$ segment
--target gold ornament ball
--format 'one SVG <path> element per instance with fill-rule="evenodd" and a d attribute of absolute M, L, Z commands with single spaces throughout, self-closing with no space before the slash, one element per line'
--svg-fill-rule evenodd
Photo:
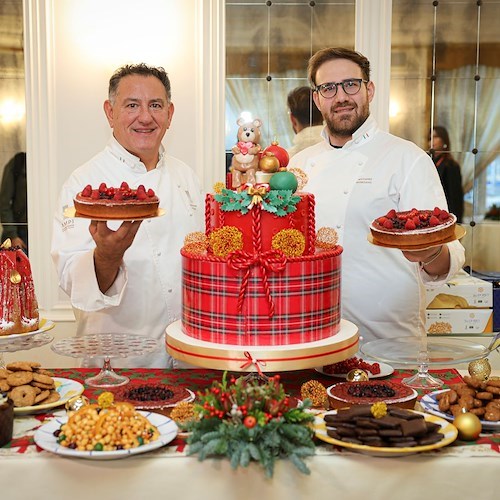
<path fill-rule="evenodd" d="M 468 365 L 468 371 L 470 375 L 478 378 L 484 380 L 488 379 L 491 373 L 492 369 L 488 359 L 486 358 L 473 361 Z"/>
<path fill-rule="evenodd" d="M 356 382 L 365 381 L 369 380 L 369 377 L 366 371 L 363 370 L 358 368 L 359 369 L 354 369 L 348 372 L 346 377 L 347 381 L 352 382 Z"/>
<path fill-rule="evenodd" d="M 459 439 L 466 441 L 471 441 L 477 439 L 482 429 L 482 425 L 478 417 L 470 412 L 458 414 L 453 423 L 458 431 L 458 435 Z"/>

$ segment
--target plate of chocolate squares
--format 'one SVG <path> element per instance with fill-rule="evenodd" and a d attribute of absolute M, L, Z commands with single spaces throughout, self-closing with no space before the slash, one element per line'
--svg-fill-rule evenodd
<path fill-rule="evenodd" d="M 356 405 L 352 407 L 329 411 L 315 417 L 314 427 L 316 438 L 348 450 L 379 457 L 393 457 L 404 456 L 432 450 L 446 446 L 453 442 L 457 437 L 457 429 L 446 420 L 436 416 L 410 410 L 394 407 L 387 408 L 386 414 L 382 415 L 372 411 L 372 405 Z"/>

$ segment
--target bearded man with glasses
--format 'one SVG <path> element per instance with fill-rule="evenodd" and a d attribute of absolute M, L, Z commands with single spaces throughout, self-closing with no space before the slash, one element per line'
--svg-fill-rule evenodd
<path fill-rule="evenodd" d="M 291 159 L 289 166 L 301 168 L 309 176 L 305 190 L 316 196 L 316 225 L 335 228 L 344 249 L 342 257 L 342 316 L 357 325 L 364 341 L 376 339 L 425 334 L 425 286 L 441 286 L 462 268 L 464 261 L 464 249 L 458 241 L 419 251 L 410 252 L 384 248 L 370 244 L 367 238 L 371 221 L 393 209 L 399 212 L 415 208 L 420 209 L 447 208 L 446 199 L 436 170 L 430 157 L 414 144 L 379 129 L 375 120 L 370 115 L 370 104 L 375 94 L 375 85 L 370 79 L 370 63 L 363 54 L 344 48 L 324 48 L 312 56 L 308 66 L 308 78 L 313 91 L 313 101 L 320 111 L 326 124 L 322 133 L 323 141 L 300 152 Z"/>

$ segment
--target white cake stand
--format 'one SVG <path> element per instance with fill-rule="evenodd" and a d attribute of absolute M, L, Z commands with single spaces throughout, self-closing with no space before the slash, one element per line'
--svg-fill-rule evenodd
<path fill-rule="evenodd" d="M 196 366 L 207 368 L 243 372 L 272 372 L 300 370 L 339 362 L 354 356 L 358 350 L 358 328 L 352 323 L 346 320 L 341 320 L 340 330 L 330 337 L 319 341 L 282 346 L 250 346 L 219 344 L 198 340 L 187 336 L 183 331 L 180 319 L 168 326 L 166 330 L 166 345 L 167 351 L 172 357 Z"/>

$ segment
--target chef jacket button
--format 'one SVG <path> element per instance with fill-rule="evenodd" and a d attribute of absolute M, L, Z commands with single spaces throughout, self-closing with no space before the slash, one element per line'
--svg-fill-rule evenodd
<path fill-rule="evenodd" d="M 173 290 L 170 288 L 169 290 L 168 288 L 168 293 L 172 293 Z"/>
<path fill-rule="evenodd" d="M 161 256 L 161 251 L 158 251 L 157 254 L 157 256 Z"/>
<path fill-rule="evenodd" d="M 338 224 L 336 225 L 337 229 L 341 229 L 342 227 L 342 225 L 340 224 Z"/>
<path fill-rule="evenodd" d="M 344 194 L 348 194 L 348 190 L 344 190 Z"/>
<path fill-rule="evenodd" d="M 358 166 L 362 166 L 363 164 L 362 160 L 361 162 L 360 160 L 358 163 Z"/>

